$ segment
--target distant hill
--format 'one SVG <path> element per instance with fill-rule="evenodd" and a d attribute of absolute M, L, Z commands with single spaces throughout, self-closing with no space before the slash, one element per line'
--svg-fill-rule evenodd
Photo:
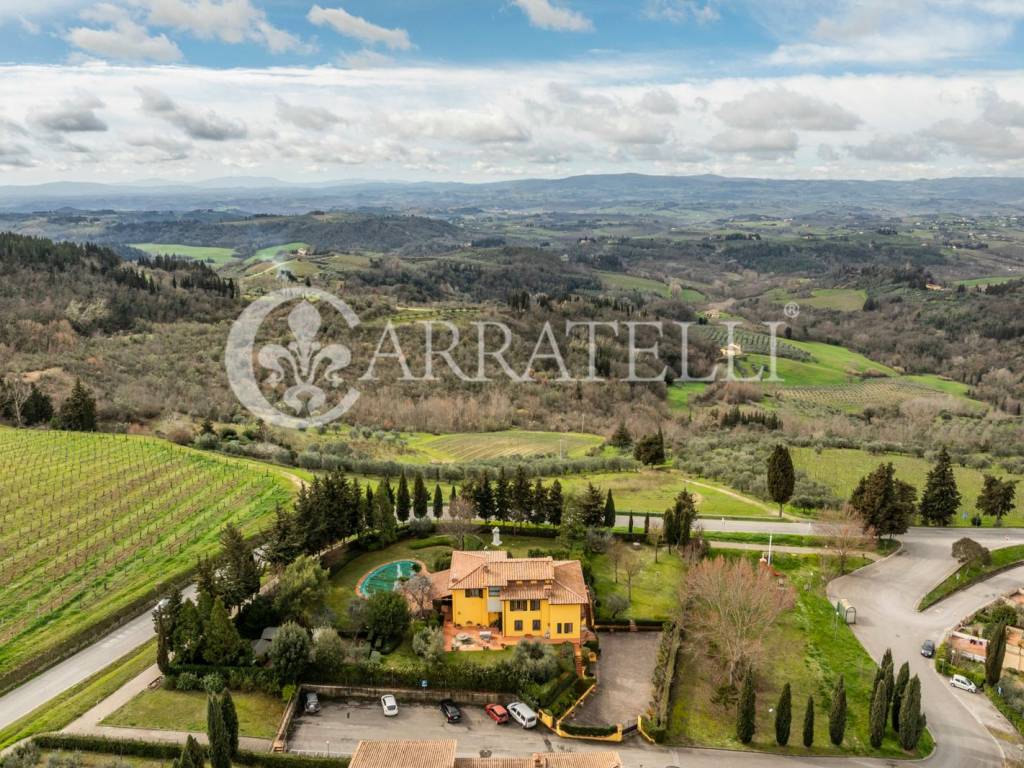
<path fill-rule="evenodd" d="M 186 210 L 211 207 L 261 213 L 303 212 L 316 209 L 418 211 L 433 216 L 474 208 L 517 211 L 566 211 L 635 210 L 650 213 L 696 212 L 711 215 L 792 215 L 823 210 L 889 214 L 956 212 L 969 214 L 1018 211 L 1024 201 L 1024 179 L 1004 177 L 965 177 L 901 181 L 823 180 L 786 180 L 724 177 L 715 175 L 659 176 L 636 174 L 604 174 L 552 179 L 532 179 L 476 184 L 440 182 L 396 183 L 355 181 L 311 184 L 281 182 L 270 178 L 225 178 L 189 184 L 163 184 L 159 180 L 129 185 L 60 182 L 31 186 L 0 186 L 0 210 L 17 211 L 50 210 L 62 207 L 126 210 Z"/>

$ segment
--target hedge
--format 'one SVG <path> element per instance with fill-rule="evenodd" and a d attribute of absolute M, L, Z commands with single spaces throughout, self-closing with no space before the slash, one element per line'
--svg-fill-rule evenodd
<path fill-rule="evenodd" d="M 559 726 L 562 731 L 571 735 L 600 737 L 601 736 L 610 736 L 618 731 L 618 725 L 604 725 L 600 726 L 588 725 L 581 725 L 570 723 L 561 723 Z"/>
<path fill-rule="evenodd" d="M 163 742 L 150 742 L 130 739 L 61 733 L 35 735 L 33 742 L 42 749 L 88 752 L 171 761 L 180 757 L 183 745 Z M 337 768 L 347 766 L 349 761 L 348 757 L 328 758 L 276 753 L 253 752 L 240 750 L 232 760 L 234 764 L 264 768 Z"/>
<path fill-rule="evenodd" d="M 682 637 L 682 627 L 677 621 L 666 626 L 661 638 L 652 677 L 652 696 L 650 708 L 650 729 L 648 733 L 656 742 L 664 738 L 667 726 L 672 684 L 677 659 Z"/>
<path fill-rule="evenodd" d="M 281 686 L 273 670 L 259 666 L 229 666 L 186 664 L 173 664 L 167 676 L 179 677 L 184 674 L 191 673 L 201 678 L 211 674 L 219 674 L 224 680 L 229 689 L 239 691 L 259 691 L 273 695 L 279 694 Z"/>

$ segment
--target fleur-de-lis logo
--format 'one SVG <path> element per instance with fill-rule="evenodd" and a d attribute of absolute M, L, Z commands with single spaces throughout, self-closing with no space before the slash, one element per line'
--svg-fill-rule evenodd
<path fill-rule="evenodd" d="M 351 363 L 351 351 L 340 343 L 325 343 L 319 339 L 323 318 L 311 300 L 326 301 L 340 313 L 350 327 L 358 326 L 359 320 L 345 302 L 329 293 L 316 288 L 287 288 L 260 298 L 249 305 L 232 327 L 226 350 L 225 361 L 230 384 L 241 402 L 258 417 L 271 424 L 296 428 L 322 425 L 335 420 L 345 413 L 359 397 L 359 392 L 351 387 L 337 404 L 327 410 L 330 389 L 339 388 L 344 382 L 339 372 Z M 256 333 L 270 312 L 295 298 L 301 301 L 288 315 L 288 326 L 293 339 L 286 346 L 274 343 L 263 345 L 254 356 Z M 268 386 L 288 385 L 280 400 L 294 415 L 289 414 L 271 404 L 263 394 L 254 369 L 254 357 L 262 368 L 270 372 L 265 381 Z"/>

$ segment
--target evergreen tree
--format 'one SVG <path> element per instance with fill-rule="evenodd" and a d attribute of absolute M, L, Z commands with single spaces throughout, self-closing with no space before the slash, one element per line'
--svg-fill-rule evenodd
<path fill-rule="evenodd" d="M 444 503 L 443 494 L 438 483 L 437 485 L 436 483 L 433 498 L 433 507 L 432 511 L 435 519 L 439 520 L 443 517 L 444 507 Z"/>
<path fill-rule="evenodd" d="M 791 687 L 789 683 L 785 683 L 776 708 L 775 717 L 775 731 L 777 744 L 781 746 L 787 746 L 790 735 L 792 714 L 792 702 Z"/>
<path fill-rule="evenodd" d="M 850 498 L 850 504 L 860 517 L 865 530 L 871 531 L 878 536 L 892 536 L 906 532 L 915 510 L 916 491 L 912 486 L 895 478 L 895 469 L 891 463 L 881 465 L 868 475 L 861 479 Z"/>
<path fill-rule="evenodd" d="M 803 731 L 803 745 L 807 748 L 813 747 L 814 739 L 815 715 L 814 710 L 814 703 L 813 696 L 808 696 L 805 712 Z"/>
<path fill-rule="evenodd" d="M 644 464 L 649 465 L 655 465 L 665 463 L 666 457 L 663 434 L 660 428 L 656 434 L 646 436 L 637 441 L 634 446 L 634 458 Z"/>
<path fill-rule="evenodd" d="M 645 539 L 648 535 L 650 530 L 650 514 L 646 512 L 644 516 L 644 521 L 643 532 Z"/>
<path fill-rule="evenodd" d="M 430 499 L 422 474 L 417 473 L 415 477 L 413 495 L 413 513 L 416 519 L 422 519 L 427 516 L 430 503 Z"/>
<path fill-rule="evenodd" d="M 487 522 L 494 516 L 495 508 L 493 490 L 488 472 L 485 470 L 482 474 L 479 480 L 475 485 L 474 501 L 476 506 L 478 516 Z M 527 515 L 529 512 L 529 505 L 527 508 Z"/>
<path fill-rule="evenodd" d="M 829 715 L 829 726 L 830 740 L 836 747 L 842 744 L 845 732 L 847 711 L 847 705 L 844 679 L 840 675 L 834 690 Z"/>
<path fill-rule="evenodd" d="M 954 519 L 960 506 L 961 495 L 957 487 L 949 454 L 944 446 L 940 451 L 935 464 L 928 473 L 924 490 L 921 496 L 918 510 L 924 525 L 948 526 Z"/>
<path fill-rule="evenodd" d="M 226 607 L 231 608 L 237 607 L 259 591 L 260 583 L 259 570 L 250 545 L 245 540 L 237 526 L 229 522 L 221 532 L 220 541 L 222 549 L 219 587 Z"/>
<path fill-rule="evenodd" d="M 173 763 L 173 768 L 203 768 L 205 760 L 205 755 L 203 749 L 195 738 L 191 735 L 189 735 L 183 748 L 181 754 Z"/>
<path fill-rule="evenodd" d="M 203 638 L 203 622 L 196 604 L 190 600 L 185 600 L 179 610 L 172 638 L 172 648 L 174 652 L 175 662 L 188 664 L 200 662 L 202 658 Z"/>
<path fill-rule="evenodd" d="M 562 487 L 559 480 L 555 479 L 547 490 L 546 497 L 546 512 L 547 522 L 552 525 L 557 526 L 561 525 L 565 502 L 562 491 Z"/>
<path fill-rule="evenodd" d="M 61 406 L 57 419 L 56 425 L 58 429 L 73 431 L 96 431 L 97 426 L 96 407 L 96 401 L 91 391 L 83 385 L 80 379 L 77 379 L 69 396 Z"/>
<path fill-rule="evenodd" d="M 203 657 L 208 664 L 227 666 L 235 664 L 242 655 L 242 648 L 245 641 L 241 639 L 235 626 L 231 620 L 222 598 L 218 596 L 214 601 L 209 618 L 204 625 L 204 644 Z"/>
<path fill-rule="evenodd" d="M 662 521 L 663 533 L 666 545 L 670 548 L 677 546 L 679 542 L 679 529 L 678 520 L 674 506 L 664 510 Z"/>
<path fill-rule="evenodd" d="M 237 713 L 233 700 L 229 690 L 225 689 L 221 695 L 220 700 L 220 705 L 224 724 L 227 735 L 230 754 L 233 758 L 237 754 L 239 746 L 239 725 Z"/>
<path fill-rule="evenodd" d="M 388 491 L 388 481 L 386 479 L 381 481 L 377 491 L 373 496 L 374 509 L 373 514 L 373 527 L 378 533 L 382 543 L 389 544 L 394 542 L 397 537 L 397 522 L 391 497 Z"/>
<path fill-rule="evenodd" d="M 579 498 L 582 521 L 585 527 L 601 527 L 604 521 L 604 509 L 605 503 L 601 493 L 600 489 L 595 487 L 592 483 L 588 482 L 587 486 Z"/>
<path fill-rule="evenodd" d="M 209 753 L 211 768 L 230 768 L 231 752 L 230 743 L 221 707 L 215 697 L 209 696 L 207 707 L 207 734 L 209 746 Z"/>
<path fill-rule="evenodd" d="M 995 626 L 986 651 L 985 664 L 985 681 L 990 686 L 995 686 L 1001 677 L 1006 648 L 1006 625 L 1003 621 Z"/>
<path fill-rule="evenodd" d="M 618 427 L 609 440 L 609 445 L 622 449 L 629 448 L 633 442 L 632 436 L 626 426 L 624 420 L 619 422 Z"/>
<path fill-rule="evenodd" d="M 279 503 L 275 508 L 275 518 L 273 526 L 267 535 L 266 548 L 268 562 L 279 569 L 296 558 L 302 552 L 301 535 L 292 516 Z"/>
<path fill-rule="evenodd" d="M 756 694 L 752 674 L 748 673 L 744 679 L 737 709 L 736 738 L 743 744 L 749 744 L 753 738 L 756 726 Z"/>
<path fill-rule="evenodd" d="M 532 494 L 533 504 L 531 512 L 531 522 L 539 525 L 547 522 L 548 504 L 548 496 L 547 491 L 544 486 L 542 478 L 538 477 L 534 484 Z"/>
<path fill-rule="evenodd" d="M 612 491 L 613 490 L 609 489 L 606 496 L 604 508 L 604 517 L 603 522 L 605 527 L 610 528 L 614 528 L 616 520 L 616 511 Z"/>
<path fill-rule="evenodd" d="M 505 467 L 501 466 L 498 473 L 494 488 L 494 514 L 496 519 L 500 521 L 507 521 L 510 519 L 511 489 Z"/>
<path fill-rule="evenodd" d="M 919 678 L 915 674 L 907 684 L 900 704 L 900 720 L 899 741 L 904 750 L 911 751 L 915 749 L 926 724 L 925 716 L 921 711 L 921 692 Z"/>
<path fill-rule="evenodd" d="M 523 522 L 528 519 L 532 508 L 532 493 L 530 484 L 523 466 L 518 464 L 515 471 L 510 491 L 510 518 L 518 522 Z"/>
<path fill-rule="evenodd" d="M 53 418 L 54 410 L 51 398 L 39 390 L 33 382 L 29 395 L 22 406 L 21 413 L 22 421 L 25 426 L 32 426 L 37 424 L 49 422 Z"/>
<path fill-rule="evenodd" d="M 891 720 L 893 729 L 897 734 L 899 733 L 900 709 L 902 702 L 903 695 L 910 677 L 909 670 L 909 662 L 904 662 L 901 666 L 897 677 L 894 684 L 891 708 Z"/>
<path fill-rule="evenodd" d="M 779 517 L 783 517 L 783 507 L 792 497 L 795 485 L 795 472 L 790 452 L 786 446 L 780 444 L 775 446 L 767 464 L 767 485 L 770 497 L 779 505 Z"/>
<path fill-rule="evenodd" d="M 197 560 L 196 576 L 197 586 L 197 606 L 201 620 L 205 622 L 208 618 L 215 601 L 220 595 L 219 586 L 213 562 L 208 558 L 202 557 Z"/>
<path fill-rule="evenodd" d="M 880 748 L 884 739 L 887 716 L 886 686 L 883 682 L 877 686 L 871 701 L 869 716 L 869 741 L 874 749 Z"/>
<path fill-rule="evenodd" d="M 698 516 L 695 499 L 692 493 L 684 488 L 676 497 L 673 508 L 675 517 L 676 544 L 682 547 L 686 547 L 690 544 L 693 526 Z"/>
<path fill-rule="evenodd" d="M 404 470 L 400 475 L 397 491 L 395 498 L 395 515 L 400 522 L 408 522 L 411 509 L 411 500 L 406 477 Z"/>
<path fill-rule="evenodd" d="M 994 516 L 996 519 L 995 526 L 1001 526 L 1002 517 L 1013 510 L 1017 480 L 1004 480 L 985 474 L 983 481 L 983 487 L 976 501 L 976 509 L 986 516 Z"/>

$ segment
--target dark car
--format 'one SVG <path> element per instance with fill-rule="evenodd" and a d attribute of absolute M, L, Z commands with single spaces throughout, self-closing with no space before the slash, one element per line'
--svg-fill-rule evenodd
<path fill-rule="evenodd" d="M 444 714 L 448 723 L 456 723 L 461 721 L 461 712 L 458 706 L 450 699 L 445 699 L 440 702 L 439 707 L 440 711 Z"/>
<path fill-rule="evenodd" d="M 921 647 L 921 655 L 927 658 L 930 658 L 934 657 L 935 651 L 935 643 L 931 640 L 925 640 Z"/>

